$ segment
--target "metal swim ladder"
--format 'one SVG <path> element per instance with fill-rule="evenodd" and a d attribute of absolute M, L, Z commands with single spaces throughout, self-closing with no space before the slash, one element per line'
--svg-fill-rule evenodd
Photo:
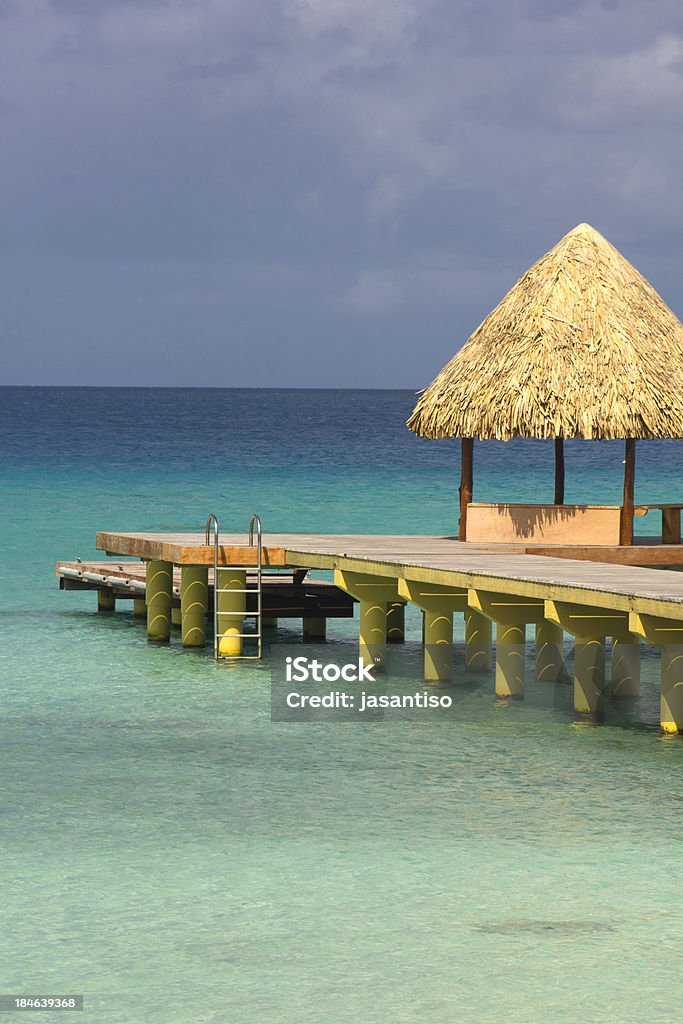
<path fill-rule="evenodd" d="M 255 590 L 246 586 L 246 577 L 244 588 L 219 588 L 219 573 L 232 569 L 253 571 L 254 565 L 241 565 L 219 566 L 219 524 L 216 515 L 212 513 L 208 516 L 206 526 L 206 546 L 211 545 L 211 531 L 213 526 L 214 574 L 214 656 L 217 660 L 221 658 L 249 660 L 260 660 L 262 655 L 263 620 L 262 611 L 262 527 L 260 518 L 257 514 L 253 514 L 250 521 L 248 534 L 249 546 L 254 548 L 254 527 L 256 527 L 256 611 L 245 612 L 237 611 L 219 611 L 218 593 L 240 593 L 245 595 L 245 608 L 248 594 Z M 257 654 L 220 655 L 220 640 L 226 636 L 257 641 Z M 221 629 L 221 620 L 230 616 L 254 617 L 256 622 L 256 632 L 227 633 Z"/>

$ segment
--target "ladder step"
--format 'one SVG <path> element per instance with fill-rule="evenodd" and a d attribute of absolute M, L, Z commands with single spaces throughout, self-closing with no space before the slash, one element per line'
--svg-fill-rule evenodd
<path fill-rule="evenodd" d="M 245 637 L 251 637 L 255 640 L 258 640 L 261 635 L 260 633 L 216 633 L 216 640 L 221 640 L 225 637 L 233 637 L 237 639 L 239 637 L 243 639 L 243 641 Z"/>
<path fill-rule="evenodd" d="M 233 565 L 231 561 L 229 565 L 218 565 L 218 572 L 228 572 L 232 569 L 238 569 L 242 572 L 251 572 L 256 576 L 258 572 L 258 565 Z"/>
<path fill-rule="evenodd" d="M 219 608 L 215 615 L 240 615 L 244 618 L 257 618 L 261 613 L 260 607 L 258 611 L 221 611 Z"/>
<path fill-rule="evenodd" d="M 249 654 L 251 655 L 244 654 L 232 656 L 230 655 L 222 655 L 217 652 L 215 658 L 216 661 L 232 662 L 242 660 L 262 660 L 262 654 Z"/>

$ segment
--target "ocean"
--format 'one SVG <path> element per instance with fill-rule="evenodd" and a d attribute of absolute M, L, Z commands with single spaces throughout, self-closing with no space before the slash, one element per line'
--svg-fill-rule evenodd
<path fill-rule="evenodd" d="M 683 868 L 681 828 L 683 744 L 658 735 L 658 658 L 644 648 L 642 698 L 625 709 L 608 703 L 604 727 L 573 726 L 571 687 L 528 683 L 525 703 L 496 706 L 492 680 L 464 673 L 462 617 L 458 617 L 452 709 L 360 723 L 283 723 L 270 720 L 270 644 L 300 642 L 299 624 L 284 625 L 268 641 L 263 663 L 214 664 L 211 653 L 150 645 L 129 611 L 98 617 L 94 594 L 58 591 L 54 561 L 95 557 L 95 530 L 201 530 L 212 511 L 226 531 L 246 530 L 252 512 L 260 513 L 265 531 L 454 534 L 457 521 L 458 443 L 418 440 L 404 427 L 415 397 L 407 391 L 1 388 L 0 393 L 0 679 L 2 719 L 2 994 L 83 993 L 82 1022 L 280 1024 L 490 1024 L 671 1023 L 680 1013 L 683 922 L 674 893 Z M 550 442 L 476 443 L 475 500 L 551 500 L 554 475 Z M 620 502 L 623 443 L 569 442 L 566 501 Z M 639 443 L 635 501 L 683 499 L 683 446 L 678 442 Z M 420 621 L 412 610 L 397 661 L 397 687 L 420 687 Z M 331 648 L 353 650 L 357 625 L 341 619 L 327 628 Z M 636 529 L 656 534 L 652 512 Z"/>

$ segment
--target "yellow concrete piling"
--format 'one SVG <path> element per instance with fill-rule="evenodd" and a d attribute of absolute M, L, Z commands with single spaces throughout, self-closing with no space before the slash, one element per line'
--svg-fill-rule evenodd
<path fill-rule="evenodd" d="M 452 681 L 453 646 L 453 613 L 465 610 L 467 603 L 467 591 L 461 588 L 456 588 L 406 579 L 402 579 L 397 582 L 399 595 L 422 609 L 424 629 L 423 641 L 424 645 L 424 680 L 429 683 L 443 684 Z"/>
<path fill-rule="evenodd" d="M 146 565 L 147 634 L 150 640 L 165 642 L 170 639 L 171 623 L 171 612 L 173 581 L 173 566 L 170 562 L 158 560 L 149 560 Z"/>
<path fill-rule="evenodd" d="M 246 570 L 227 568 L 218 570 L 218 580 L 216 596 L 218 615 L 218 632 L 222 635 L 218 642 L 218 655 L 225 657 L 240 657 L 243 649 L 243 638 L 239 635 L 244 632 L 244 621 L 246 610 Z"/>
<path fill-rule="evenodd" d="M 470 589 L 468 599 L 470 607 L 496 623 L 496 655 L 495 694 L 498 699 L 524 699 L 526 652 L 526 624 L 539 624 L 543 619 L 544 601 L 500 593 L 487 592 L 479 589 Z"/>
<path fill-rule="evenodd" d="M 640 695 L 640 638 L 631 634 L 628 638 L 622 639 L 618 637 L 613 638 L 611 661 L 611 698 L 616 699 L 634 698 Z"/>
<path fill-rule="evenodd" d="M 388 602 L 386 611 L 387 615 L 387 642 L 392 643 L 403 643 L 405 640 L 405 601 L 397 601 Z"/>
<path fill-rule="evenodd" d="M 660 720 L 662 732 L 667 735 L 675 735 L 683 733 L 683 644 L 662 645 L 661 652 L 661 677 Z"/>
<path fill-rule="evenodd" d="M 683 734 L 683 622 L 645 614 L 630 613 L 629 618 L 631 632 L 660 648 L 661 656 L 660 709 L 660 722 L 662 733 L 669 736 Z"/>
<path fill-rule="evenodd" d="M 208 606 L 208 566 L 183 566 L 181 570 L 181 627 L 182 643 L 184 647 L 200 647 L 205 644 L 206 636 L 206 618 Z"/>
<path fill-rule="evenodd" d="M 268 616 L 264 615 L 262 620 L 264 629 L 276 629 L 278 626 L 278 616 Z"/>
<path fill-rule="evenodd" d="M 525 689 L 526 633 L 526 625 L 522 623 L 515 623 L 496 621 L 496 653 L 495 694 L 497 698 L 512 699 L 524 699 Z"/>
<path fill-rule="evenodd" d="M 605 650 L 604 638 L 576 636 L 575 641 L 574 699 L 574 708 L 576 720 L 588 723 L 600 723 L 604 721 Z"/>
<path fill-rule="evenodd" d="M 492 669 L 492 621 L 474 609 L 468 606 L 465 612 L 465 666 L 468 672 L 487 673 Z"/>
<path fill-rule="evenodd" d="M 303 639 L 306 641 L 322 641 L 326 639 L 326 619 L 323 617 L 305 617 L 303 620 Z"/>
<path fill-rule="evenodd" d="M 453 666 L 453 613 L 446 611 L 439 612 L 425 610 L 424 674 L 425 683 L 446 683 L 451 681 Z"/>
<path fill-rule="evenodd" d="M 335 584 L 358 600 L 360 605 L 359 626 L 359 655 L 364 666 L 374 665 L 376 671 L 384 671 L 386 663 L 387 604 L 398 599 L 397 580 L 369 574 L 336 569 L 334 574 Z"/>
<path fill-rule="evenodd" d="M 133 602 L 133 613 L 134 617 L 139 618 L 146 618 L 146 602 L 144 598 L 135 598 Z"/>
<path fill-rule="evenodd" d="M 545 619 L 536 625 L 536 647 L 535 670 L 536 679 L 540 682 L 556 683 L 562 677 L 564 656 L 563 651 L 563 629 L 556 624 Z"/>
<path fill-rule="evenodd" d="M 382 600 L 360 600 L 359 621 L 359 654 L 364 666 L 374 665 L 377 671 L 385 669 L 386 661 L 386 611 Z"/>
<path fill-rule="evenodd" d="M 109 590 L 97 590 L 97 604 L 98 612 L 110 612 L 115 611 L 115 598 L 113 592 Z"/>
<path fill-rule="evenodd" d="M 181 610 L 180 606 L 172 605 L 171 610 L 171 624 L 173 628 L 181 628 Z"/>
<path fill-rule="evenodd" d="M 547 620 L 554 622 L 575 637 L 574 682 L 574 708 L 576 720 L 583 723 L 600 723 L 604 721 L 605 705 L 604 696 L 605 674 L 605 637 L 612 636 L 625 642 L 629 641 L 629 618 L 628 613 L 602 608 L 551 600 L 546 600 L 545 604 Z"/>

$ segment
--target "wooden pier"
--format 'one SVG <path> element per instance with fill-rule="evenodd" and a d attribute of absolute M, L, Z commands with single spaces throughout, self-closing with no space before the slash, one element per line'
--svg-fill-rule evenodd
<path fill-rule="evenodd" d="M 661 650 L 661 727 L 666 734 L 683 733 L 683 572 L 647 567 L 652 550 L 676 549 L 676 564 L 683 566 L 683 549 L 678 545 L 645 545 L 628 548 L 582 547 L 580 552 L 551 546 L 542 550 L 516 545 L 475 545 L 447 537 L 351 535 L 266 534 L 263 547 L 263 565 L 283 574 L 264 587 L 264 596 L 272 588 L 280 605 L 263 606 L 266 615 L 286 616 L 284 593 L 291 587 L 290 599 L 299 600 L 297 586 L 320 602 L 310 620 L 353 614 L 353 600 L 360 605 L 359 645 L 361 658 L 381 668 L 387 639 L 402 640 L 402 611 L 408 601 L 423 610 L 425 638 L 424 681 L 443 686 L 452 679 L 453 614 L 465 616 L 467 669 L 486 672 L 493 667 L 492 625 L 496 625 L 495 692 L 499 700 L 524 698 L 526 626 L 536 627 L 536 679 L 556 683 L 563 671 L 563 641 L 566 633 L 575 639 L 574 704 L 576 719 L 594 723 L 603 720 L 606 690 L 605 639 L 612 638 L 611 699 L 632 698 L 639 694 L 641 640 Z M 149 637 L 169 639 L 173 606 L 178 605 L 189 647 L 204 643 L 203 627 L 197 632 L 197 604 L 182 596 L 213 563 L 214 550 L 201 533 L 97 533 L 97 547 L 111 556 L 136 558 L 137 562 L 57 563 L 64 588 L 79 586 L 72 572 L 99 573 L 106 584 L 84 578 L 81 583 L 116 597 L 135 583 L 140 594 L 144 583 Z M 220 534 L 219 569 L 255 564 L 256 551 L 241 534 Z M 235 613 L 247 619 L 251 610 L 248 593 L 240 600 L 240 574 L 226 571 L 226 579 L 237 576 Z M 296 575 L 313 569 L 334 571 L 334 584 L 310 581 Z M 199 599 L 200 620 L 204 619 L 209 606 L 208 596 Z M 306 618 L 300 604 L 292 607 L 290 617 Z M 646 562 L 625 564 L 624 551 Z"/>
<path fill-rule="evenodd" d="M 328 581 L 311 579 L 305 568 L 264 577 L 262 604 L 264 618 L 268 626 L 275 626 L 280 619 L 301 619 L 305 638 L 324 639 L 327 618 L 353 618 L 355 601 L 347 593 Z M 132 601 L 134 613 L 141 617 L 147 617 L 147 562 L 139 561 L 71 562 L 61 561 L 56 563 L 55 571 L 62 590 L 89 590 L 98 592 L 98 607 L 104 611 L 114 610 L 117 601 Z M 171 624 L 181 626 L 182 570 L 180 565 L 172 569 Z M 246 616 L 256 610 L 256 580 L 247 573 Z M 207 571 L 207 593 L 206 612 L 213 611 L 214 593 L 213 567 Z M 202 646 L 192 642 L 189 646 Z"/>

